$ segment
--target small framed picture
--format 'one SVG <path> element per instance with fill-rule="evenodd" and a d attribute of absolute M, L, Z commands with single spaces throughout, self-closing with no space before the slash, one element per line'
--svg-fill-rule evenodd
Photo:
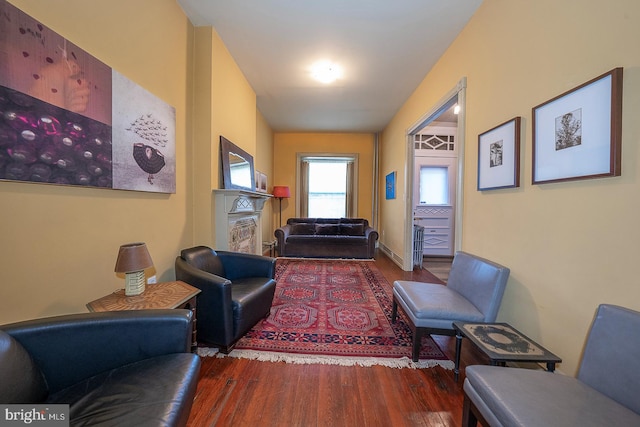
<path fill-rule="evenodd" d="M 386 193 L 386 199 L 395 199 L 396 173 L 395 171 L 386 175 L 386 184 L 385 188 L 386 190 L 385 195 Z"/>
<path fill-rule="evenodd" d="M 255 170 L 255 175 L 256 191 L 259 192 L 267 192 L 267 175 L 257 170 Z"/>
<path fill-rule="evenodd" d="M 623 82 L 623 68 L 616 68 L 540 105 L 533 108 L 532 120 L 533 136 L 533 155 L 532 184 L 538 184 L 574 180 L 617 176 L 621 175 L 622 90 Z"/>
<path fill-rule="evenodd" d="M 480 191 L 505 188 L 520 187 L 520 151 L 521 117 L 516 117 L 483 133 L 478 136 L 478 168 L 477 189 Z"/>
<path fill-rule="evenodd" d="M 260 172 L 260 183 L 258 188 L 260 192 L 267 192 L 267 177 L 265 173 Z"/>

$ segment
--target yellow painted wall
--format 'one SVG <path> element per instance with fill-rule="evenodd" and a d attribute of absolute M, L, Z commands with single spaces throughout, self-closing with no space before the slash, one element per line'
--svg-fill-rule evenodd
<path fill-rule="evenodd" d="M 191 193 L 193 197 L 189 206 L 193 208 L 190 212 L 193 218 L 193 231 L 192 238 L 195 244 L 210 246 L 214 240 L 214 229 L 215 219 L 212 215 L 214 207 L 211 190 L 218 187 L 219 161 L 213 161 L 219 152 L 219 144 L 216 137 L 213 133 L 212 100 L 214 98 L 212 77 L 213 59 L 213 29 L 209 27 L 195 27 L 194 32 L 193 79 L 190 87 L 191 101 L 188 105 L 192 108 L 189 116 L 192 129 L 193 144 L 189 144 L 191 162 L 192 167 L 186 172 L 192 181 Z"/>
<path fill-rule="evenodd" d="M 511 274 L 498 320 L 508 321 L 563 358 L 562 371 L 575 375 L 587 331 L 598 303 L 611 303 L 640 310 L 640 289 L 635 266 L 638 255 L 640 198 L 639 149 L 640 122 L 636 119 L 640 112 L 640 51 L 637 46 L 640 35 L 640 3 L 635 0 L 596 0 L 559 2 L 552 0 L 485 0 L 465 29 L 430 72 L 384 131 L 382 139 L 381 172 L 397 169 L 402 177 L 405 166 L 404 133 L 463 77 L 467 76 L 466 134 L 462 249 L 495 260 L 511 268 Z M 532 145 L 531 108 L 618 66 L 624 67 L 622 177 L 539 185 L 531 185 Z M 521 188 L 476 192 L 477 135 L 515 116 L 523 117 Z M 403 244 L 390 240 L 392 235 L 402 235 L 402 225 L 392 220 L 400 211 L 397 203 L 381 199 L 381 209 L 387 240 L 401 249 Z"/>
<path fill-rule="evenodd" d="M 187 125 L 187 85 L 193 28 L 174 0 L 154 0 L 91 2 L 80 0 L 15 0 L 10 2 L 79 46 L 172 106 L 176 108 L 176 194 L 165 194 L 7 182 L 0 182 L 0 233 L 2 240 L 0 278 L 0 323 L 52 315 L 86 311 L 85 303 L 123 287 L 124 281 L 113 272 L 119 245 L 142 240 L 148 245 L 159 280 L 172 280 L 174 259 L 178 249 L 191 243 L 193 226 L 188 210 L 189 193 L 187 171 L 190 167 L 186 149 L 190 131 Z"/>
<path fill-rule="evenodd" d="M 256 115 L 256 155 L 254 161 L 254 168 L 267 176 L 267 192 L 271 195 L 273 186 L 273 131 L 259 110 Z M 264 206 L 262 214 L 262 242 L 274 241 L 273 214 L 273 199 L 269 199 Z"/>
<path fill-rule="evenodd" d="M 223 136 L 253 156 L 257 162 L 257 122 L 256 95 L 213 27 L 195 27 L 194 80 L 193 91 L 194 105 L 194 168 L 191 172 L 194 176 L 194 243 L 215 247 L 215 206 L 212 190 L 220 188 L 222 183 L 221 176 L 219 146 L 220 136 Z"/>
<path fill-rule="evenodd" d="M 214 245 L 215 237 L 213 227 L 215 221 L 212 189 L 219 188 L 219 136 L 223 135 L 253 155 L 267 174 L 272 166 L 270 130 L 265 122 L 257 118 L 255 94 L 214 29 L 207 27 L 193 27 L 174 0 L 153 0 L 92 2 L 90 7 L 82 0 L 14 0 L 13 4 L 174 107 L 176 111 L 176 194 L 166 194 L 43 185 L 14 182 L 0 182 L 1 217 L 0 232 L 3 237 L 0 294 L 0 324 L 24 319 L 86 311 L 86 303 L 123 287 L 125 281 L 113 272 L 118 249 L 121 244 L 137 241 L 146 241 L 155 265 L 146 275 L 156 274 L 159 281 L 175 280 L 174 261 L 180 249 L 198 244 Z M 256 157 L 258 139 L 261 143 L 260 152 L 266 159 Z"/>
<path fill-rule="evenodd" d="M 291 198 L 282 200 L 282 221 L 284 225 L 287 219 L 296 216 L 296 169 L 297 153 L 354 153 L 359 155 L 358 183 L 358 207 L 356 216 L 368 219 L 371 224 L 372 219 L 374 139 L 374 134 L 356 133 L 275 133 L 274 140 L 274 174 L 273 185 L 286 185 L 290 187 Z M 274 199 L 274 229 L 279 226 L 279 201 Z"/>

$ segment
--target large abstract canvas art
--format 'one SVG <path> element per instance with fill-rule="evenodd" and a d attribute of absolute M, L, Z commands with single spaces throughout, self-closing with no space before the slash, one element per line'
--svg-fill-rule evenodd
<path fill-rule="evenodd" d="M 5 1 L 0 0 L 0 180 L 9 180 L 63 185 L 96 187 L 168 193 L 175 193 L 175 112 L 173 108 L 71 42 Z"/>

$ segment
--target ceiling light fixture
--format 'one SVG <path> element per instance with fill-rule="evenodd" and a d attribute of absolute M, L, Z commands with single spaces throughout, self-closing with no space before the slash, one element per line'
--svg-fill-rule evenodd
<path fill-rule="evenodd" d="M 338 79 L 342 77 L 342 69 L 337 64 L 326 61 L 320 61 L 311 66 L 311 74 L 313 78 L 323 83 L 328 84 L 333 82 Z"/>

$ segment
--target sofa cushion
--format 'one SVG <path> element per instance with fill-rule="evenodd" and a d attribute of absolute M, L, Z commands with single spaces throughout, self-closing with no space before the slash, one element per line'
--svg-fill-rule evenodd
<path fill-rule="evenodd" d="M 287 221 L 287 225 L 302 224 L 309 224 L 314 225 L 317 219 L 313 218 L 289 218 Z"/>
<path fill-rule="evenodd" d="M 476 365 L 467 367 L 464 389 L 474 403 L 479 400 L 484 404 L 483 408 L 489 411 L 503 426 L 513 426 L 517 425 L 536 426 L 623 426 L 640 425 L 640 415 L 635 413 L 576 379 L 565 375 L 538 370 Z"/>
<path fill-rule="evenodd" d="M 327 250 L 331 250 L 337 247 L 347 246 L 358 247 L 366 247 L 367 239 L 365 236 L 347 236 L 337 234 L 339 235 L 301 235 L 289 236 L 287 239 L 287 245 L 291 248 L 312 247 L 316 250 L 326 249 Z"/>
<path fill-rule="evenodd" d="M 26 404 L 43 402 L 49 392 L 45 382 L 41 371 L 24 347 L 11 336 L 0 330 L 0 403 L 5 404 L 21 403 Z"/>
<path fill-rule="evenodd" d="M 368 221 L 362 218 L 341 218 L 340 221 L 341 224 L 363 224 L 363 226 L 367 226 L 368 225 Z"/>
<path fill-rule="evenodd" d="M 50 396 L 46 403 L 63 404 L 70 404 L 70 417 L 73 425 L 83 426 L 96 425 L 169 426 L 186 424 L 192 404 L 191 400 L 195 390 L 200 363 L 197 355 L 188 353 L 177 353 L 147 359 L 102 373 L 58 392 Z"/>
<path fill-rule="evenodd" d="M 276 281 L 267 277 L 247 277 L 234 280 L 231 287 L 234 333 L 237 335 L 243 335 L 260 320 L 268 315 L 271 308 L 275 291 Z"/>
<path fill-rule="evenodd" d="M 315 227 L 315 233 L 318 235 L 339 235 L 340 233 L 340 225 L 336 224 L 316 224 Z"/>
<path fill-rule="evenodd" d="M 340 224 L 340 234 L 344 235 L 355 236 L 363 236 L 364 234 L 364 225 L 362 224 Z"/>
<path fill-rule="evenodd" d="M 315 224 L 311 223 L 292 223 L 290 226 L 290 235 L 311 235 L 315 234 L 316 230 L 315 228 Z"/>
<path fill-rule="evenodd" d="M 316 218 L 312 220 L 317 224 L 338 224 L 340 223 L 340 219 L 332 218 Z"/>

